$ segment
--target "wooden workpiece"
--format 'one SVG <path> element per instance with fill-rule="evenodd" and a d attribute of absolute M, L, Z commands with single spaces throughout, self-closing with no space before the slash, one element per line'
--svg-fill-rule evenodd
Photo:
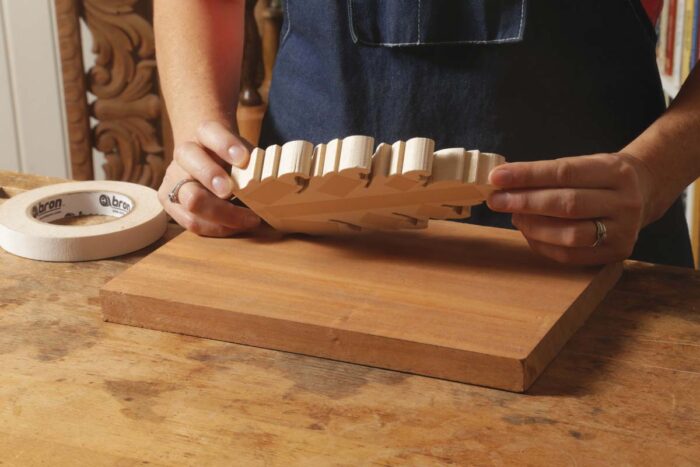
<path fill-rule="evenodd" d="M 294 141 L 264 149 L 254 148 L 246 169 L 232 168 L 232 177 L 236 184 L 235 195 L 268 223 L 278 230 L 291 232 L 322 233 L 354 232 L 365 230 L 417 229 L 426 227 L 429 219 L 461 219 L 469 217 L 471 206 L 479 204 L 495 189 L 488 184 L 489 171 L 504 162 L 503 156 L 460 148 L 445 149 L 435 152 L 434 142 L 427 138 L 414 138 L 389 145 L 381 142 L 374 150 L 374 138 L 356 135 L 314 146 L 307 141 Z"/>
<path fill-rule="evenodd" d="M 98 295 L 100 287 L 151 252 L 151 248 L 125 257 L 86 263 L 48 263 L 31 261 L 0 252 L 0 460 L 8 466 L 43 465 L 212 465 L 283 466 L 308 465 L 563 465 L 694 465 L 700 457 L 700 345 L 700 272 L 627 261 L 623 278 L 525 395 L 346 363 L 103 322 Z M 48 180 L 0 171 L 0 185 L 7 193 L 34 187 Z M 217 282 L 232 295 L 235 286 L 218 276 Z M 173 224 L 167 238 L 182 231 Z"/>
<path fill-rule="evenodd" d="M 576 268 L 560 266 L 532 252 L 519 232 L 435 220 L 429 229 L 348 236 L 307 237 L 285 235 L 267 228 L 242 238 L 214 239 L 184 233 L 102 288 L 103 314 L 108 321 L 347 361 L 517 391 L 526 390 L 617 281 L 621 268 L 618 263 L 601 268 Z"/>

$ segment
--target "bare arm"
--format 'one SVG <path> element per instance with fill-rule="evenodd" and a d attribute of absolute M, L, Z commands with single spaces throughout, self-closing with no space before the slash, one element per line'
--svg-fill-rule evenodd
<path fill-rule="evenodd" d="M 178 223 L 198 234 L 210 236 L 225 236 L 256 226 L 260 220 L 249 210 L 234 206 L 228 202 L 234 185 L 228 174 L 228 165 L 246 166 L 249 155 L 244 143 L 238 136 L 235 118 L 239 86 L 244 36 L 244 0 L 154 0 L 154 21 L 159 73 L 163 92 L 173 129 L 175 147 L 173 158 L 159 190 L 159 197 L 166 210 Z M 178 191 L 178 200 L 174 202 L 167 196 L 179 181 L 193 179 L 200 183 L 185 183 Z"/>
<path fill-rule="evenodd" d="M 660 218 L 683 190 L 691 183 L 700 176 L 700 67 L 696 67 L 667 111 L 643 133 L 621 151 L 641 159 L 648 168 L 652 178 L 648 207 L 648 213 L 645 224 Z"/>
<path fill-rule="evenodd" d="M 244 0 L 154 0 L 155 36 L 160 80 L 172 123 L 176 144 L 196 138 L 196 131 L 200 122 L 211 120 L 219 121 L 228 125 L 235 125 L 235 111 L 237 103 L 244 36 Z"/>

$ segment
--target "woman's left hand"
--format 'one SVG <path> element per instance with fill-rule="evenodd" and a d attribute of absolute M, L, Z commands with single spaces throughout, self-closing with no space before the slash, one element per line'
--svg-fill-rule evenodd
<path fill-rule="evenodd" d="M 493 211 L 512 213 L 512 223 L 526 238 L 532 249 L 559 262 L 574 264 L 604 264 L 626 259 L 631 255 L 641 228 L 649 222 L 650 203 L 653 195 L 652 174 L 642 161 L 626 153 L 615 153 L 563 158 L 555 160 L 505 164 L 494 169 L 490 175 L 490 183 L 501 189 L 492 194 L 486 202 Z M 602 221 L 607 230 L 607 238 L 594 248 L 597 237 L 596 220 Z"/>

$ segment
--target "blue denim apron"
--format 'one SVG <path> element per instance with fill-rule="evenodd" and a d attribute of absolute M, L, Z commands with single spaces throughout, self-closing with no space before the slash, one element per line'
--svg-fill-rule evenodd
<path fill-rule="evenodd" d="M 379 143 L 420 136 L 434 138 L 437 148 L 462 147 L 503 154 L 510 161 L 530 161 L 619 150 L 645 130 L 666 109 L 655 59 L 655 32 L 638 0 L 286 0 L 281 42 L 270 92 L 269 108 L 263 123 L 261 146 L 302 138 L 317 143 L 352 134 L 372 135 Z M 688 266 L 692 264 L 688 232 L 681 201 L 677 201 L 664 217 L 641 232 L 632 258 L 653 262 Z M 472 210 L 471 223 L 512 228 L 509 216 L 481 206 Z"/>

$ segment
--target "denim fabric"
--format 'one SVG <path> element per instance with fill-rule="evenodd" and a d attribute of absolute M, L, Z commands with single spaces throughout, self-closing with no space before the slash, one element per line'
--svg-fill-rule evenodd
<path fill-rule="evenodd" d="M 525 25 L 526 11 L 526 0 L 380 0 L 347 0 L 350 31 L 354 41 L 365 44 L 383 46 L 442 45 L 464 43 L 499 43 L 521 41 Z"/>
<path fill-rule="evenodd" d="M 434 138 L 437 148 L 462 147 L 503 154 L 510 161 L 526 161 L 617 151 L 647 128 L 666 109 L 655 59 L 653 32 L 639 13 L 639 0 L 532 0 L 526 1 L 488 0 L 286 0 L 281 42 L 270 92 L 269 109 L 264 119 L 261 146 L 300 138 L 317 143 L 352 134 L 366 134 L 386 143 L 418 136 Z M 647 261 L 687 266 L 693 264 L 682 204 L 678 200 L 664 218 L 642 231 L 633 258 Z M 512 228 L 510 217 L 481 206 L 472 210 L 471 223 Z"/>

